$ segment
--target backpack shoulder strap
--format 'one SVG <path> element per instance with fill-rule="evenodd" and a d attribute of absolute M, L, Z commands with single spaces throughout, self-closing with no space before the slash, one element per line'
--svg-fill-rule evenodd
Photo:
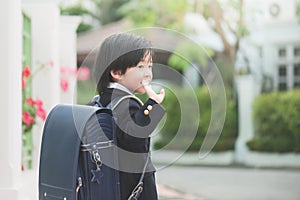
<path fill-rule="evenodd" d="M 142 107 L 144 103 L 137 97 L 134 95 L 126 95 L 124 96 L 118 97 L 112 100 L 106 107 L 107 109 L 114 110 L 122 101 L 126 99 L 130 99 L 130 98 L 135 100 L 136 101 L 137 101 Z M 95 105 L 99 107 L 103 107 L 100 101 L 100 97 L 101 96 L 97 95 L 92 98 L 92 100 L 87 104 Z"/>
<path fill-rule="evenodd" d="M 108 107 L 112 110 L 114 110 L 123 100 L 128 99 L 133 99 L 138 102 L 142 107 L 143 103 L 139 98 L 134 95 L 125 95 L 127 96 L 118 97 L 120 98 L 116 98 L 106 107 Z"/>

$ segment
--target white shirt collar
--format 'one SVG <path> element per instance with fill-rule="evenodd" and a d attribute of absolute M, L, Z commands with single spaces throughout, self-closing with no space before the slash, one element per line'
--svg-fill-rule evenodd
<path fill-rule="evenodd" d="M 109 86 L 107 87 L 110 88 L 119 89 L 120 90 L 130 94 L 133 94 L 131 91 L 121 84 L 120 84 L 116 82 L 110 82 Z"/>

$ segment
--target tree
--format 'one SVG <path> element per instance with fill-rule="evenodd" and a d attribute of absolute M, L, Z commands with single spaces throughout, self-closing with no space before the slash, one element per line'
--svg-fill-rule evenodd
<path fill-rule="evenodd" d="M 195 12 L 202 14 L 208 21 L 212 21 L 212 27 L 215 32 L 219 34 L 224 46 L 223 54 L 233 60 L 235 59 L 235 56 L 239 46 L 240 39 L 244 36 L 248 34 L 248 32 L 244 24 L 243 19 L 244 17 L 243 12 L 243 8 L 244 0 L 228 0 L 224 1 L 212 0 L 195 0 L 194 3 Z M 226 35 L 226 29 L 230 31 L 234 34 L 236 38 L 236 42 L 234 45 L 230 44 Z"/>
<path fill-rule="evenodd" d="M 64 7 L 60 7 L 60 11 L 62 15 L 68 15 L 83 16 L 81 17 L 92 15 L 91 11 L 85 8 L 82 4 L 78 3 L 76 4 Z M 89 23 L 84 20 L 79 24 L 79 25 L 77 29 L 77 33 L 87 31 L 91 29 L 92 29 L 93 26 Z"/>
<path fill-rule="evenodd" d="M 125 4 L 129 2 L 129 0 L 92 0 L 99 10 L 99 20 L 100 18 L 103 25 L 106 24 L 117 21 L 125 17 L 125 13 L 120 12 L 119 9 L 121 7 Z"/>
<path fill-rule="evenodd" d="M 244 16 L 243 10 L 244 0 L 223 0 L 225 1 L 217 0 L 194 0 L 193 3 L 194 12 L 199 13 L 208 21 L 212 28 L 220 37 L 224 47 L 222 52 L 215 52 L 214 60 L 219 69 L 224 81 L 225 85 L 231 88 L 233 84 L 234 66 L 237 51 L 238 51 L 241 38 L 248 34 L 248 32 L 243 22 Z M 225 35 L 230 31 L 235 37 L 236 41 L 234 44 L 230 43 L 228 37 Z"/>
<path fill-rule="evenodd" d="M 123 13 L 119 12 L 119 8 L 124 4 L 130 1 L 128 0 L 91 0 L 88 2 L 92 4 L 93 9 L 88 9 L 86 5 L 82 1 L 78 1 L 77 3 L 66 6 L 61 6 L 61 14 L 68 15 L 73 15 L 82 16 L 83 20 L 80 24 L 77 30 L 77 32 L 82 32 L 87 31 L 95 27 L 117 21 L 123 18 L 124 17 Z"/>
<path fill-rule="evenodd" d="M 132 22 L 132 26 L 137 27 L 146 27 L 153 26 L 167 28 L 179 31 L 183 31 L 184 27 L 183 25 L 184 21 L 184 15 L 190 7 L 187 0 L 163 0 L 165 1 L 157 0 L 131 0 L 122 6 L 120 10 L 123 15 L 127 17 Z"/>

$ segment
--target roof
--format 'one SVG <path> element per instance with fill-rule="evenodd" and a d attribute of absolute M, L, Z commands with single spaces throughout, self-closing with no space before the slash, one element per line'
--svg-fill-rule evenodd
<path fill-rule="evenodd" d="M 116 22 L 105 25 L 99 28 L 94 30 L 81 33 L 77 35 L 77 54 L 87 54 L 92 50 L 98 46 L 104 39 L 110 35 L 115 33 L 124 32 L 128 26 L 130 22 L 123 20 Z"/>
<path fill-rule="evenodd" d="M 99 45 L 104 39 L 110 35 L 117 33 L 124 32 L 129 32 L 134 34 L 141 35 L 150 40 L 155 48 L 156 48 L 168 51 L 173 51 L 179 41 L 186 40 L 187 38 L 177 32 L 167 29 L 156 27 L 146 27 L 133 29 L 129 29 L 129 21 L 126 20 L 122 20 L 117 22 L 111 23 L 94 30 L 82 33 L 77 35 L 77 55 L 85 55 L 89 53 L 94 49 L 99 46 Z"/>
<path fill-rule="evenodd" d="M 199 45 L 221 51 L 223 47 L 222 42 L 217 34 L 210 29 L 206 30 L 203 29 L 199 30 L 197 34 L 193 35 L 185 35 L 170 29 L 163 28 L 157 27 L 144 27 L 140 28 L 130 29 L 130 25 L 128 20 L 121 20 L 103 26 L 97 29 L 79 34 L 78 33 L 77 40 L 77 55 L 86 55 L 99 46 L 102 41 L 107 37 L 113 34 L 123 32 L 128 32 L 143 36 L 151 41 L 155 49 L 159 49 L 170 52 L 173 52 L 177 44 L 181 42 L 190 43 L 195 43 L 195 42 Z"/>

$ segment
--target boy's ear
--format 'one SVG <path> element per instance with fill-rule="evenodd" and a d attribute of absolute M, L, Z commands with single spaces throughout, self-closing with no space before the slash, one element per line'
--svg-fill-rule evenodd
<path fill-rule="evenodd" d="M 111 70 L 110 73 L 114 80 L 117 81 L 121 80 L 122 74 L 120 70 L 116 70 L 118 71 Z"/>

